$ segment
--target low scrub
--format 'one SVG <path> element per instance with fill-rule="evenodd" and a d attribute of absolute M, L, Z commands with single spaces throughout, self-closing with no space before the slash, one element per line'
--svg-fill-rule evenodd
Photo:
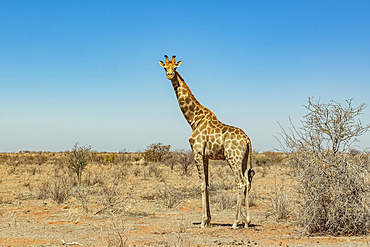
<path fill-rule="evenodd" d="M 283 127 L 280 141 L 288 156 L 287 162 L 292 169 L 292 174 L 296 181 L 298 193 L 301 195 L 302 201 L 298 217 L 305 233 L 321 235 L 325 234 L 338 235 L 365 235 L 369 233 L 370 212 L 369 153 L 351 152 L 351 144 L 356 141 L 357 137 L 365 133 L 370 129 L 370 125 L 364 125 L 357 119 L 367 104 L 361 104 L 357 107 L 352 107 L 352 100 L 346 100 L 346 107 L 334 101 L 328 103 L 314 102 L 309 98 L 306 108 L 308 112 L 301 121 L 302 127 L 296 128 L 291 121 L 291 127 L 286 131 Z"/>
<path fill-rule="evenodd" d="M 298 157 L 291 157 L 291 161 L 295 163 L 298 168 L 296 176 L 299 183 L 299 191 L 303 199 L 299 217 L 304 228 L 309 233 L 319 233 L 335 235 L 355 235 L 368 234 L 369 230 L 370 214 L 369 196 L 370 186 L 367 180 L 369 175 L 364 165 L 364 161 L 363 157 L 350 157 L 347 155 L 320 154 L 302 154 Z"/>
<path fill-rule="evenodd" d="M 66 201 L 72 194 L 72 189 L 73 187 L 71 181 L 67 180 L 69 179 L 65 177 L 59 177 L 61 178 L 56 178 L 56 179 L 49 182 L 42 183 L 39 187 L 38 199 L 51 199 L 57 203 L 60 204 Z"/>

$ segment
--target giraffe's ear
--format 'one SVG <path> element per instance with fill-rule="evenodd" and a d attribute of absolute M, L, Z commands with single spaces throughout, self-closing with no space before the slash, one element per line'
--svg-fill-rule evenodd
<path fill-rule="evenodd" d="M 163 61 L 159 60 L 159 64 L 163 67 L 165 67 L 165 63 Z"/>
<path fill-rule="evenodd" d="M 182 61 L 181 59 L 180 61 L 179 61 L 174 65 L 177 67 L 179 67 L 181 65 Z"/>

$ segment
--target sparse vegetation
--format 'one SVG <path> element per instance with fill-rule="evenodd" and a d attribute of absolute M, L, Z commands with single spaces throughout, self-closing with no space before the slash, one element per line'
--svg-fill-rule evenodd
<path fill-rule="evenodd" d="M 361 135 L 369 130 L 370 125 L 363 125 L 357 118 L 362 112 L 366 105 L 361 103 L 359 107 L 352 107 L 352 100 L 347 100 L 345 106 L 333 101 L 329 103 L 314 102 L 309 98 L 306 108 L 308 112 L 302 120 L 302 127 L 298 128 L 291 122 L 291 126 L 287 131 L 282 127 L 281 142 L 282 146 L 289 155 L 287 160 L 292 169 L 302 200 L 299 215 L 300 223 L 303 227 L 305 233 L 314 234 L 349 235 L 355 235 L 368 234 L 369 230 L 370 214 L 369 193 L 370 189 L 369 178 L 369 155 L 365 153 L 361 155 L 350 155 L 351 144 Z"/>
<path fill-rule="evenodd" d="M 184 150 L 167 151 L 161 162 L 145 161 L 144 153 L 126 153 L 90 152 L 88 165 L 84 167 L 79 183 L 75 171 L 69 168 L 70 151 L 55 153 L 28 152 L 0 154 L 1 169 L 0 178 L 1 183 L 0 212 L 0 227 L 7 230 L 4 235 L 13 230 L 21 231 L 48 231 L 60 223 L 67 230 L 63 233 L 73 238 L 69 242 L 76 241 L 87 246 L 103 245 L 108 246 L 129 246 L 139 243 L 156 246 L 184 246 L 201 245 L 210 240 L 219 229 L 224 234 L 207 243 L 222 245 L 248 244 L 250 240 L 236 240 L 234 236 L 250 236 L 249 231 L 258 231 L 258 241 L 263 247 L 266 230 L 270 234 L 285 233 L 286 229 L 295 234 L 298 230 L 291 228 L 292 220 L 298 219 L 299 213 L 290 211 L 297 206 L 292 204 L 292 197 L 303 205 L 303 197 L 300 202 L 295 195 L 291 194 L 292 185 L 289 176 L 284 153 L 266 152 L 252 155 L 257 178 L 252 187 L 249 201 L 252 214 L 252 229 L 241 235 L 227 229 L 232 223 L 231 216 L 235 212 L 236 188 L 234 176 L 226 161 L 210 161 L 210 196 L 214 224 L 211 231 L 205 230 L 199 236 L 199 217 L 201 213 L 201 196 L 199 179 L 192 163 L 185 163 L 182 155 L 189 153 Z M 364 153 L 351 151 L 348 155 L 352 159 L 362 159 L 363 168 L 368 166 L 370 157 Z M 44 156 L 45 163 L 39 165 L 35 156 Z M 77 229 L 82 239 L 74 239 Z M 167 161 L 170 156 L 174 157 L 175 163 Z M 15 245 L 10 238 L 9 245 Z M 66 235 L 61 237 L 67 242 Z M 0 238 L 0 243 L 6 240 Z M 264 168 L 265 174 L 261 175 Z"/>

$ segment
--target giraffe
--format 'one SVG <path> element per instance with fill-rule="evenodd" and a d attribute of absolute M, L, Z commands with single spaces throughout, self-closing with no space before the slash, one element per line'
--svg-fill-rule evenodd
<path fill-rule="evenodd" d="M 209 180 L 208 163 L 209 159 L 218 160 L 226 160 L 234 173 L 237 186 L 237 209 L 234 222 L 232 226 L 233 230 L 239 227 L 241 213 L 243 214 L 242 210 L 243 196 L 245 200 L 245 208 L 244 212 L 246 221 L 244 225 L 246 229 L 251 221 L 249 211 L 249 205 L 248 196 L 251 185 L 252 179 L 255 173 L 252 169 L 251 160 L 250 156 L 252 151 L 251 142 L 248 136 L 239 128 L 227 125 L 219 121 L 214 113 L 199 103 L 182 77 L 175 69 L 181 65 L 182 61 L 175 62 L 175 55 L 170 62 L 167 55 L 165 55 L 165 62 L 159 60 L 160 65 L 165 69 L 167 78 L 171 80 L 181 111 L 191 127 L 192 131 L 189 141 L 193 154 L 201 183 L 202 203 L 202 217 L 201 228 L 210 227 L 211 217 L 209 201 Z"/>

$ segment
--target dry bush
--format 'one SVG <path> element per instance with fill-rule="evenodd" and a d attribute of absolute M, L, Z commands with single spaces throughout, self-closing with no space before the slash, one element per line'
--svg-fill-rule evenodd
<path fill-rule="evenodd" d="M 363 104 L 356 108 L 351 105 L 352 100 L 347 100 L 347 107 L 333 101 L 327 104 L 318 102 L 314 103 L 309 99 L 307 108 L 308 112 L 304 117 L 301 128 L 296 128 L 292 123 L 288 131 L 282 128 L 281 141 L 282 146 L 289 155 L 286 161 L 292 168 L 292 174 L 297 182 L 297 192 L 301 195 L 302 201 L 300 206 L 299 219 L 305 233 L 314 234 L 349 235 L 369 234 L 370 208 L 369 193 L 370 189 L 369 176 L 369 154 L 353 155 L 349 153 L 351 145 L 357 137 L 363 134 L 369 129 L 370 125 L 363 126 L 356 118 L 367 105 Z"/>
<path fill-rule="evenodd" d="M 165 145 L 162 143 L 153 143 L 148 146 L 143 153 L 144 157 L 144 160 L 147 162 L 162 162 L 166 156 L 167 156 L 171 146 L 169 145 Z"/>
<path fill-rule="evenodd" d="M 236 185 L 235 183 L 235 179 L 234 175 L 227 162 L 219 160 L 220 161 L 216 161 L 212 162 L 211 167 L 212 167 L 210 171 L 210 191 L 226 190 L 230 190 L 234 189 Z"/>
<path fill-rule="evenodd" d="M 32 166 L 27 169 L 27 173 L 30 175 L 36 175 L 36 173 L 39 173 L 41 169 L 40 170 L 39 166 L 34 166 L 34 165 Z"/>
<path fill-rule="evenodd" d="M 105 164 L 117 164 L 119 161 L 119 157 L 117 153 L 109 153 L 104 155 L 104 160 Z"/>
<path fill-rule="evenodd" d="M 92 188 L 83 184 L 79 184 L 81 185 L 77 185 L 74 190 L 74 195 L 77 200 L 81 203 L 82 207 L 85 211 L 87 213 L 89 213 L 89 203 L 92 193 Z"/>
<path fill-rule="evenodd" d="M 153 177 L 160 180 L 161 181 L 165 180 L 164 179 L 164 175 L 163 171 L 159 166 L 158 168 L 159 164 L 157 163 L 153 163 L 151 164 L 147 167 L 148 175 L 149 177 Z"/>
<path fill-rule="evenodd" d="M 120 218 L 116 218 L 112 216 L 111 221 L 111 226 L 109 229 L 109 233 L 106 237 L 107 245 L 109 247 L 122 247 L 127 246 L 128 237 L 125 234 L 124 221 Z"/>
<path fill-rule="evenodd" d="M 170 209 L 178 205 L 184 198 L 182 191 L 170 185 L 166 184 L 165 183 L 163 187 L 158 189 L 156 194 L 155 198 L 161 201 L 166 207 Z"/>
<path fill-rule="evenodd" d="M 136 165 L 132 168 L 131 172 L 132 174 L 132 176 L 137 177 L 141 174 L 143 170 L 140 166 Z"/>
<path fill-rule="evenodd" d="M 73 187 L 71 181 L 66 177 L 56 177 L 56 178 L 49 182 L 42 183 L 39 187 L 38 199 L 51 199 L 57 203 L 60 204 L 66 201 L 72 194 L 72 189 Z"/>
<path fill-rule="evenodd" d="M 93 186 L 97 185 L 102 186 L 104 185 L 106 180 L 106 176 L 105 176 L 104 172 L 101 171 L 104 169 L 99 169 L 99 171 L 98 172 L 89 170 L 86 172 L 84 181 L 82 182 L 86 185 L 89 186 Z"/>
<path fill-rule="evenodd" d="M 258 201 L 262 200 L 261 199 L 261 196 L 258 194 L 254 192 L 250 193 L 249 194 L 249 206 L 251 207 L 256 206 L 258 205 Z"/>
<path fill-rule="evenodd" d="M 171 151 L 166 154 L 164 158 L 164 163 L 169 166 L 170 166 L 171 170 L 173 170 L 175 165 L 179 162 L 180 157 L 181 153 L 181 151 L 177 150 L 175 151 Z"/>
<path fill-rule="evenodd" d="M 256 165 L 260 167 L 265 166 L 270 162 L 269 157 L 263 154 L 257 154 L 252 156 L 252 160 L 254 161 Z"/>
<path fill-rule="evenodd" d="M 6 164 L 8 159 L 9 159 L 9 155 L 7 154 L 0 154 L 0 164 Z"/>
<path fill-rule="evenodd" d="M 213 182 L 210 183 L 210 187 L 209 190 L 212 191 L 229 190 L 230 190 L 234 189 L 235 185 L 234 181 L 234 177 L 233 179 L 229 180 L 220 179 L 220 180 Z"/>
<path fill-rule="evenodd" d="M 283 161 L 286 157 L 286 154 L 278 152 L 275 152 L 268 151 L 261 153 L 252 155 L 252 162 L 254 162 L 259 169 L 262 177 L 264 177 L 270 173 L 271 171 L 271 167 L 274 165 L 284 165 Z"/>
<path fill-rule="evenodd" d="M 82 173 L 86 166 L 87 166 L 90 156 L 91 146 L 80 146 L 78 142 L 74 145 L 74 146 L 72 150 L 68 153 L 68 167 L 76 174 L 78 183 L 81 184 Z"/>
<path fill-rule="evenodd" d="M 174 164 L 179 164 L 181 168 L 182 175 L 186 175 L 187 176 L 191 175 L 190 172 L 195 163 L 193 155 L 193 152 L 188 150 L 180 150 L 182 149 L 174 151 L 168 152 L 165 154 L 164 159 L 165 164 L 170 166 L 172 171 L 174 168 Z"/>
<path fill-rule="evenodd" d="M 270 214 L 275 216 L 277 220 L 284 220 L 288 218 L 291 212 L 290 202 L 289 197 L 288 198 L 289 193 L 285 191 L 283 182 L 280 186 L 277 185 L 276 178 L 275 179 L 275 187 L 271 194 L 272 195 L 270 199 L 271 201 L 270 205 L 271 209 L 271 213 Z"/>
<path fill-rule="evenodd" d="M 191 184 L 187 183 L 186 184 L 179 187 L 179 189 L 181 192 L 185 200 L 186 199 L 190 199 L 199 198 L 199 197 L 201 194 L 200 186 L 198 184 L 194 185 L 189 185 Z"/>
<path fill-rule="evenodd" d="M 107 185 L 102 186 L 100 192 L 103 198 L 102 206 L 103 205 L 104 206 L 104 210 L 107 210 L 112 209 L 121 202 L 120 199 L 121 192 L 119 186 L 119 180 L 115 181 L 111 184 L 107 186 Z"/>
<path fill-rule="evenodd" d="M 181 152 L 180 150 L 179 161 L 179 162 L 181 166 L 183 175 L 189 176 L 190 174 L 191 169 L 195 164 L 194 156 L 192 151 L 186 151 L 182 150 Z"/>
<path fill-rule="evenodd" d="M 370 186 L 368 181 L 369 175 L 366 165 L 361 158 L 353 158 L 347 155 L 334 155 L 331 153 L 307 154 L 302 154 L 298 157 L 291 157 L 291 163 L 299 166 L 297 177 L 299 184 L 299 191 L 303 199 L 300 214 L 301 222 L 305 229 L 308 233 L 322 233 L 336 235 L 355 235 L 368 234 L 369 230 L 370 214 L 369 194 Z"/>
<path fill-rule="evenodd" d="M 231 210 L 236 204 L 236 196 L 232 194 L 227 193 L 227 191 L 221 190 L 220 189 L 211 199 L 212 203 L 216 204 L 219 210 Z"/>

